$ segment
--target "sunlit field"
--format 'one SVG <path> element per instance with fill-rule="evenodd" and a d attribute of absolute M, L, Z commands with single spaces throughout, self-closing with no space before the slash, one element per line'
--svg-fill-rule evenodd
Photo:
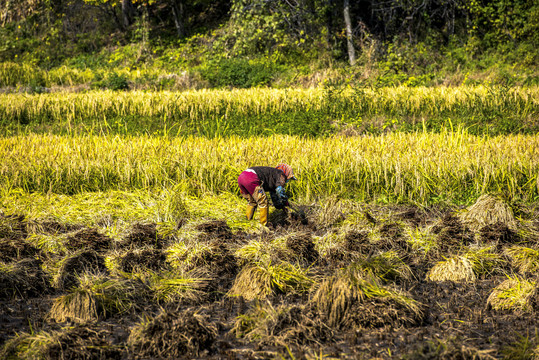
<path fill-rule="evenodd" d="M 539 268 L 539 100 L 537 88 L 462 87 L 450 88 L 338 88 L 329 86 L 313 89 L 265 89 L 170 92 L 95 92 L 0 95 L 0 319 L 0 357 L 9 359 L 106 358 L 316 359 L 531 358 L 539 353 L 536 331 L 538 309 L 536 272 Z M 239 194 L 237 175 L 250 166 L 283 163 L 291 165 L 298 179 L 286 185 L 292 206 L 287 212 L 271 207 L 268 228 L 244 218 L 246 202 Z"/>

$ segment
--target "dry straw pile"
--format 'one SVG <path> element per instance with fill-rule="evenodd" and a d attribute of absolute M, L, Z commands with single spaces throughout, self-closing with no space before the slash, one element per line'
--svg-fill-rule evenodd
<path fill-rule="evenodd" d="M 513 210 L 511 207 L 501 196 L 489 194 L 484 194 L 478 198 L 475 204 L 467 208 L 464 212 L 460 214 L 461 221 L 472 230 L 478 231 L 485 226 L 500 223 L 507 225 L 510 229 L 516 229 L 516 221 Z"/>
<path fill-rule="evenodd" d="M 530 312 L 538 308 L 538 294 L 536 281 L 530 280 L 516 276 L 514 277 L 510 277 L 495 288 L 487 299 L 487 304 L 496 310 L 520 311 L 525 312 Z"/>

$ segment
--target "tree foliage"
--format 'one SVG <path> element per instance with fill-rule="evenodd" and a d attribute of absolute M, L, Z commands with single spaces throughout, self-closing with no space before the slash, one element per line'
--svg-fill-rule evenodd
<path fill-rule="evenodd" d="M 347 60 L 345 22 L 343 15 L 344 0 L 76 0 L 5 0 L 0 5 L 0 60 L 24 60 L 50 66 L 60 63 L 66 58 L 86 53 L 98 53 L 104 49 L 141 40 L 141 31 L 154 47 L 175 45 L 201 34 L 207 37 L 202 44 L 215 58 L 239 56 L 249 58 L 271 56 L 275 59 L 289 59 L 327 57 L 338 60 Z M 479 50 L 493 48 L 515 48 L 525 44 L 532 63 L 537 61 L 537 55 L 530 55 L 539 43 L 539 3 L 535 0 L 362 0 L 350 2 L 351 31 L 354 46 L 360 53 L 373 46 L 382 54 L 388 54 L 388 43 L 403 42 L 414 44 L 426 41 L 440 47 L 455 43 L 465 44 L 473 42 Z"/>

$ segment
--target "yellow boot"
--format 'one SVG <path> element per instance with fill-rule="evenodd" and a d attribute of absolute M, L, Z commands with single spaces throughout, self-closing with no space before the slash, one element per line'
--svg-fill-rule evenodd
<path fill-rule="evenodd" d="M 256 206 L 254 206 L 248 205 L 247 209 L 246 210 L 246 216 L 247 220 L 251 220 L 253 218 L 255 210 L 256 210 Z"/>
<path fill-rule="evenodd" d="M 269 209 L 268 207 L 258 209 L 260 210 L 260 223 L 264 226 L 266 226 L 267 225 Z"/>

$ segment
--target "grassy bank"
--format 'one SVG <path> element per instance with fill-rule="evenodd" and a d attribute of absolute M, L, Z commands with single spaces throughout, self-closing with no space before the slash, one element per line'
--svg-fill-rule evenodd
<path fill-rule="evenodd" d="M 264 164 L 272 165 L 282 161 L 288 162 L 297 172 L 299 180 L 291 185 L 292 193 L 303 200 L 316 199 L 323 196 L 333 195 L 365 201 L 378 201 L 428 203 L 441 201 L 464 202 L 486 192 L 503 192 L 512 197 L 528 201 L 538 200 L 539 192 L 539 162 L 536 155 L 539 151 L 539 136 L 512 135 L 501 137 L 478 137 L 462 132 L 445 132 L 440 134 L 422 133 L 394 133 L 382 136 L 348 137 L 333 137 L 318 139 L 283 136 L 240 138 L 236 137 L 212 139 L 197 137 L 172 138 L 151 136 L 130 137 L 86 135 L 69 137 L 33 135 L 8 137 L 0 140 L 0 157 L 4 159 L 0 168 L 0 182 L 5 186 L 31 191 L 73 194 L 89 191 L 122 190 L 179 186 L 192 195 L 208 193 L 237 192 L 236 179 L 240 172 L 249 166 Z"/>
<path fill-rule="evenodd" d="M 346 88 L 328 85 L 320 88 L 304 89 L 273 89 L 259 88 L 240 90 L 209 90 L 182 92 L 129 92 L 95 91 L 86 93 L 24 94 L 0 94 L 0 132 L 7 135 L 32 132 L 62 134 L 152 134 L 218 136 L 267 136 L 275 134 L 321 136 L 337 133 L 374 134 L 390 131 L 414 131 L 419 130 L 440 131 L 445 128 L 462 127 L 472 134 L 485 134 L 536 133 L 539 129 L 539 88 L 474 87 L 470 86 L 428 88 L 424 87 Z"/>

